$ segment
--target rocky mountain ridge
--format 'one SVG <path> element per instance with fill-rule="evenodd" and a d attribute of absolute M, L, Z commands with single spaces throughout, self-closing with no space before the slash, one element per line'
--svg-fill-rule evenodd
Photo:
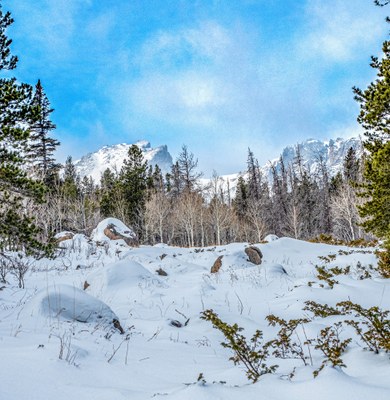
<path fill-rule="evenodd" d="M 339 138 L 325 141 L 317 139 L 309 139 L 296 145 L 291 145 L 284 148 L 281 154 L 285 167 L 293 163 L 297 155 L 298 149 L 304 165 L 310 173 L 315 173 L 318 169 L 320 161 L 324 162 L 328 169 L 330 175 L 332 176 L 342 169 L 345 156 L 350 148 L 353 147 L 359 155 L 362 150 L 360 138 L 355 137 L 346 139 Z M 90 176 L 99 183 L 101 175 L 106 168 L 119 172 L 123 164 L 123 160 L 127 157 L 128 150 L 132 144 L 123 143 L 109 146 L 105 146 L 95 152 L 90 153 L 84 156 L 79 160 L 75 162 L 76 169 L 81 177 Z M 168 150 L 167 144 L 152 148 L 150 142 L 146 141 L 139 141 L 135 143 L 142 151 L 145 159 L 151 166 L 157 164 L 162 169 L 163 173 L 169 172 L 172 164 L 172 157 Z M 272 177 L 272 166 L 279 170 L 281 165 L 280 160 L 280 156 L 270 161 L 261 167 L 264 176 L 271 181 Z M 229 180 L 231 190 L 233 189 L 240 173 L 235 173 L 228 175 L 222 175 L 225 181 Z M 201 181 L 208 181 L 208 178 Z"/>

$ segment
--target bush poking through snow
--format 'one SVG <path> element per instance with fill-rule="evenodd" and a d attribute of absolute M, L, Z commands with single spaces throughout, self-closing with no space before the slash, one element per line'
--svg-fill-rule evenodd
<path fill-rule="evenodd" d="M 14 276 L 17 280 L 19 288 L 24 288 L 25 283 L 24 280 L 25 275 L 31 267 L 31 261 L 20 253 L 13 253 L 10 255 L 2 255 L 0 259 L 0 280 L 2 283 L 6 283 L 6 275 L 9 273 Z"/>
<path fill-rule="evenodd" d="M 383 311 L 376 306 L 366 309 L 361 306 L 350 301 L 345 301 L 337 304 L 343 314 L 353 315 L 361 320 L 346 320 L 345 323 L 355 328 L 355 330 L 361 339 L 367 346 L 369 350 L 379 354 L 380 349 L 390 353 L 390 326 L 389 311 Z"/>
<path fill-rule="evenodd" d="M 316 341 L 315 348 L 321 351 L 325 357 L 321 365 L 318 369 L 313 372 L 314 377 L 317 377 L 326 365 L 330 364 L 334 367 L 346 367 L 341 358 L 341 356 L 345 351 L 348 345 L 352 340 L 350 337 L 343 341 L 340 338 L 340 334 L 342 323 L 338 322 L 332 326 L 328 326 L 321 330 L 318 336 Z"/>
<path fill-rule="evenodd" d="M 367 309 L 358 304 L 349 301 L 345 301 L 337 303 L 336 308 L 330 307 L 326 304 L 324 305 L 311 301 L 307 301 L 304 310 L 310 311 L 316 316 L 324 318 L 336 315 L 351 315 L 358 319 L 345 320 L 344 323 L 353 327 L 360 338 L 370 351 L 378 353 L 382 350 L 386 352 L 390 352 L 390 321 L 389 317 L 390 311 L 386 310 L 382 311 L 379 307 L 375 306 Z"/>
<path fill-rule="evenodd" d="M 376 254 L 379 259 L 378 264 L 378 271 L 383 278 L 389 279 L 390 277 L 390 250 L 385 249 L 387 250 L 383 251 L 378 251 Z"/>
<path fill-rule="evenodd" d="M 312 365 L 312 363 L 309 345 L 309 341 L 306 336 L 304 328 L 304 324 L 309 323 L 310 319 L 294 319 L 287 321 L 274 315 L 269 315 L 265 318 L 271 326 L 280 326 L 281 328 L 277 334 L 277 338 L 269 342 L 272 348 L 274 349 L 273 354 L 275 357 L 284 359 L 289 358 L 297 358 L 301 359 L 305 366 L 309 364 L 306 360 L 310 359 Z M 298 327 L 301 327 L 306 340 L 303 342 L 296 331 Z M 305 346 L 308 348 L 308 355 L 306 355 Z"/>
<path fill-rule="evenodd" d="M 235 365 L 241 363 L 245 366 L 247 378 L 254 383 L 263 375 L 275 372 L 278 367 L 277 365 L 267 366 L 266 361 L 269 355 L 269 343 L 262 344 L 263 333 L 259 330 L 257 330 L 249 341 L 240 332 L 244 330 L 236 324 L 230 325 L 222 321 L 213 310 L 204 310 L 200 318 L 211 322 L 214 328 L 220 330 L 225 337 L 226 341 L 221 343 L 223 347 L 231 349 L 234 354 L 230 359 Z"/>
<path fill-rule="evenodd" d="M 317 274 L 317 279 L 326 282 L 329 288 L 333 289 L 334 285 L 339 283 L 337 280 L 333 279 L 335 276 L 344 274 L 345 275 L 349 273 L 350 271 L 350 267 L 348 266 L 344 268 L 334 267 L 329 269 L 324 266 L 316 266 Z M 320 287 L 324 287 L 324 284 L 320 284 Z M 309 282 L 309 286 L 311 286 L 312 282 Z"/>
<path fill-rule="evenodd" d="M 339 315 L 342 313 L 337 309 L 332 307 L 325 304 L 316 303 L 315 301 L 306 301 L 303 310 L 308 311 L 314 314 L 314 316 L 324 318 L 335 315 Z"/>

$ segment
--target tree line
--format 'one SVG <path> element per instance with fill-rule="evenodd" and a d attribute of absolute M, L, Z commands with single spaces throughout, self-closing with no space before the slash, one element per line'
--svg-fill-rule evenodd
<path fill-rule="evenodd" d="M 169 173 L 163 174 L 158 165 L 153 166 L 144 161 L 141 150 L 134 144 L 130 149 L 120 171 L 105 170 L 98 184 L 89 177 L 80 178 L 70 156 L 65 164 L 63 176 L 58 175 L 46 196 L 46 201 L 37 220 L 46 234 L 66 230 L 89 234 L 101 219 L 108 217 L 118 218 L 136 231 L 142 243 L 149 244 L 163 243 L 189 247 L 227 244 L 234 241 L 261 242 L 267 234 L 273 234 L 301 239 L 313 239 L 323 233 L 347 242 L 368 236 L 361 227 L 358 209 L 359 198 L 357 194 L 363 179 L 361 153 L 351 147 L 345 158 L 342 170 L 335 176 L 331 177 L 323 158 L 319 157 L 316 171 L 312 172 L 306 167 L 298 145 L 294 162 L 286 166 L 282 157 L 279 163 L 271 166 L 272 177 L 264 176 L 252 151 L 248 149 L 247 170 L 234 182 L 230 182 L 214 173 L 210 180 L 201 180 L 202 175 L 198 170 L 198 160 L 184 145 Z"/>

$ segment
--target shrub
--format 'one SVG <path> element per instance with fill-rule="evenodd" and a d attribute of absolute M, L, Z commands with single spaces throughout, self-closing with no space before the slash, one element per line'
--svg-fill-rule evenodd
<path fill-rule="evenodd" d="M 306 301 L 303 310 L 312 312 L 315 316 L 323 318 L 329 317 L 327 316 L 339 315 L 342 313 L 341 312 L 335 308 L 332 307 L 325 304 L 316 303 L 315 301 Z"/>
<path fill-rule="evenodd" d="M 366 309 L 361 306 L 350 301 L 345 301 L 337 304 L 342 314 L 347 315 L 353 315 L 360 320 L 346 320 L 345 323 L 355 328 L 355 331 L 366 345 L 369 350 L 377 353 L 381 350 L 388 352 L 390 351 L 390 328 L 389 311 L 383 311 L 376 306 Z"/>
<path fill-rule="evenodd" d="M 378 261 L 378 271 L 383 278 L 389 279 L 390 277 L 390 250 L 387 249 L 383 251 L 377 251 L 376 254 L 379 260 Z"/>
<path fill-rule="evenodd" d="M 343 341 L 342 342 L 339 335 L 341 329 L 342 323 L 338 321 L 335 325 L 326 327 L 321 330 L 316 340 L 315 348 L 321 351 L 325 357 L 321 365 L 318 369 L 313 372 L 314 377 L 317 377 L 320 372 L 327 364 L 331 364 L 334 367 L 346 367 L 341 358 L 341 356 L 345 350 L 348 345 L 353 339 L 349 338 Z"/>
<path fill-rule="evenodd" d="M 309 240 L 309 242 L 316 243 L 321 243 L 335 245 L 343 245 L 346 243 L 333 237 L 332 235 L 328 234 L 320 234 L 320 235 L 316 237 Z"/>
<path fill-rule="evenodd" d="M 231 349 L 234 354 L 230 359 L 235 365 L 241 363 L 245 366 L 247 378 L 255 384 L 262 375 L 275 372 L 278 366 L 276 365 L 269 366 L 265 363 L 269 355 L 269 349 L 270 343 L 262 343 L 263 333 L 259 330 L 257 330 L 249 341 L 240 333 L 244 330 L 236 324 L 230 325 L 225 322 L 223 322 L 213 310 L 205 310 L 201 315 L 201 319 L 211 322 L 214 328 L 222 332 L 225 337 L 226 341 L 221 343 L 223 347 Z"/>
<path fill-rule="evenodd" d="M 300 358 L 306 366 L 307 364 L 307 360 L 309 357 L 305 355 L 304 346 L 309 344 L 307 337 L 303 343 L 296 331 L 297 327 L 301 326 L 304 332 L 303 324 L 310 322 L 310 319 L 294 319 L 287 321 L 274 315 L 269 315 L 265 318 L 271 326 L 280 326 L 281 328 L 277 334 L 277 338 L 269 342 L 269 343 L 274 350 L 273 355 L 279 358 Z"/>

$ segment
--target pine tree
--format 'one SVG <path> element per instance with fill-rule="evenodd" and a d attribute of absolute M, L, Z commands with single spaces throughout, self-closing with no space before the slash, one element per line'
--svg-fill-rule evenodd
<path fill-rule="evenodd" d="M 128 152 L 128 157 L 124 162 L 119 178 L 127 208 L 126 213 L 127 223 L 128 223 L 138 230 L 138 234 L 142 234 L 142 220 L 145 208 L 147 184 L 147 162 L 143 160 L 143 155 L 138 146 L 132 145 Z"/>
<path fill-rule="evenodd" d="M 180 170 L 179 163 L 177 160 L 171 167 L 171 173 L 166 175 L 167 185 L 167 190 L 170 194 L 174 198 L 179 196 L 182 193 L 183 189 L 183 183 L 180 177 Z"/>
<path fill-rule="evenodd" d="M 72 199 L 76 199 L 79 192 L 79 187 L 80 179 L 77 173 L 76 168 L 74 164 L 71 156 L 68 156 L 65 163 L 64 170 L 63 185 L 63 189 L 65 196 Z"/>
<path fill-rule="evenodd" d="M 32 103 L 32 106 L 38 110 L 38 119 L 31 122 L 30 129 L 30 148 L 27 156 L 30 160 L 33 166 L 33 171 L 37 176 L 39 178 L 43 180 L 46 185 L 50 187 L 57 178 L 58 172 L 61 167 L 61 165 L 55 161 L 54 154 L 56 147 L 60 145 L 59 141 L 49 136 L 50 132 L 56 128 L 55 124 L 50 119 L 50 114 L 54 111 L 50 106 L 50 104 L 39 79 L 35 88 L 35 92 Z"/>
<path fill-rule="evenodd" d="M 235 196 L 234 201 L 234 207 L 236 211 L 236 212 L 240 219 L 243 219 L 247 211 L 248 203 L 248 186 L 243 177 L 241 174 L 238 178 L 237 183 Z"/>
<path fill-rule="evenodd" d="M 44 188 L 41 184 L 28 177 L 25 171 L 23 156 L 28 150 L 29 131 L 27 127 L 29 121 L 33 121 L 37 119 L 38 110 L 32 106 L 32 87 L 24 83 L 18 83 L 15 78 L 0 78 L 0 85 L 0 252 L 7 250 L 23 250 L 37 256 L 42 255 L 44 250 L 50 250 L 38 241 L 39 230 L 32 219 L 27 213 L 23 206 L 23 200 L 29 198 L 38 201 L 42 201 Z M 11 55 L 10 46 L 13 41 L 6 36 L 6 29 L 14 22 L 9 12 L 3 13 L 0 4 L 0 72 L 7 70 L 12 70 L 16 67 L 17 57 Z"/>
<path fill-rule="evenodd" d="M 355 98 L 360 104 L 360 112 L 358 120 L 365 130 L 366 139 L 363 144 L 368 153 L 365 161 L 364 172 L 366 183 L 362 185 L 362 192 L 359 194 L 368 200 L 359 209 L 362 217 L 366 218 L 363 226 L 369 231 L 387 240 L 387 247 L 390 248 L 390 229 L 389 192 L 390 148 L 389 142 L 390 136 L 390 41 L 385 41 L 383 45 L 383 57 L 380 61 L 377 57 L 372 57 L 371 66 L 377 70 L 377 79 L 369 85 L 365 91 L 354 87 Z"/>
<path fill-rule="evenodd" d="M 390 158 L 390 142 L 387 142 L 382 148 L 373 154 L 365 169 L 365 175 L 370 181 L 365 187 L 365 195 L 370 197 L 360 209 L 361 216 L 368 218 L 363 222 L 363 227 L 368 231 L 373 233 L 379 237 L 386 238 L 388 242 L 386 246 L 390 246 Z"/>
<path fill-rule="evenodd" d="M 352 147 L 351 146 L 348 150 L 346 155 L 344 159 L 343 168 L 343 173 L 344 179 L 348 182 L 353 183 L 353 182 L 357 183 L 359 179 L 360 169 L 360 161 L 358 157 L 357 158 L 356 150 Z"/>
<path fill-rule="evenodd" d="M 101 177 L 100 186 L 101 193 L 100 202 L 100 213 L 101 217 L 105 218 L 114 216 L 115 205 L 113 199 L 114 198 L 113 193 L 115 189 L 118 185 L 117 186 L 118 181 L 113 173 L 108 167 L 103 173 Z"/>
<path fill-rule="evenodd" d="M 257 159 L 255 159 L 253 152 L 248 148 L 247 170 L 248 180 L 248 193 L 250 198 L 256 201 L 260 199 L 260 183 L 261 181 L 260 170 Z"/>

